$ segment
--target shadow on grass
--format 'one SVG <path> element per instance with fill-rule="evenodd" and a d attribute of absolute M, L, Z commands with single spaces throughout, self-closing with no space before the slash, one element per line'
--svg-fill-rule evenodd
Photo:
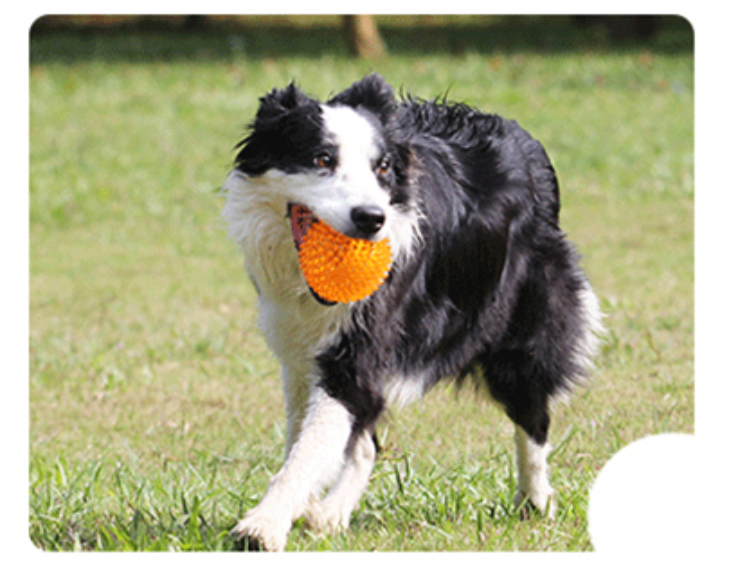
<path fill-rule="evenodd" d="M 31 29 L 30 60 L 32 65 L 93 61 L 112 62 L 140 62 L 194 60 L 217 61 L 239 59 L 257 60 L 301 57 L 314 58 L 327 55 L 348 56 L 339 22 L 322 19 L 302 23 L 276 17 L 253 17 L 242 19 L 198 20 L 195 26 L 187 26 L 185 19 L 164 18 L 130 19 L 103 26 L 78 26 L 49 16 L 36 21 Z M 430 20 L 379 19 L 379 26 L 389 56 L 426 56 L 438 54 L 461 55 L 468 52 L 483 54 L 503 54 L 525 52 L 548 54 L 587 52 L 624 52 L 648 50 L 657 53 L 678 54 L 691 53 L 693 49 L 693 31 L 688 21 L 679 17 L 659 17 L 656 30 L 647 31 L 638 38 L 636 22 L 621 18 L 617 22 L 611 17 L 592 19 L 563 16 L 510 16 L 506 17 L 478 16 L 446 20 L 442 26 Z"/>

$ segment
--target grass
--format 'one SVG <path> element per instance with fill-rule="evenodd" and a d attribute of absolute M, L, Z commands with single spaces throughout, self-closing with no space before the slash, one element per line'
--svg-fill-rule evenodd
<path fill-rule="evenodd" d="M 576 243 L 608 317 L 602 353 L 594 377 L 553 420 L 552 477 L 560 497 L 557 519 L 521 521 L 512 506 L 515 482 L 512 428 L 502 413 L 472 391 L 457 393 L 442 385 L 419 405 L 393 412 L 380 429 L 383 450 L 368 490 L 345 535 L 317 538 L 298 523 L 289 540 L 288 550 L 414 551 L 521 550 L 589 551 L 586 496 L 601 466 L 624 445 L 648 434 L 694 430 L 693 312 L 693 64 L 688 32 L 676 21 L 654 43 L 615 50 L 595 31 L 572 31 L 563 47 L 552 37 L 492 48 L 470 24 L 442 36 L 450 54 L 422 41 L 413 51 L 401 29 L 385 31 L 392 56 L 373 64 L 348 59 L 324 34 L 295 40 L 300 50 L 284 49 L 297 34 L 280 28 L 180 36 L 170 31 L 97 34 L 60 31 L 32 35 L 30 85 L 30 398 L 29 529 L 32 543 L 47 550 L 128 550 L 233 551 L 228 531 L 247 509 L 254 506 L 281 462 L 284 427 L 278 369 L 255 325 L 254 292 L 218 217 L 223 201 L 218 194 L 237 143 L 262 93 L 296 78 L 308 92 L 324 97 L 374 68 L 394 84 L 422 97 L 442 94 L 518 120 L 546 145 L 561 177 L 564 227 Z M 516 40 L 510 29 L 484 29 Z"/>

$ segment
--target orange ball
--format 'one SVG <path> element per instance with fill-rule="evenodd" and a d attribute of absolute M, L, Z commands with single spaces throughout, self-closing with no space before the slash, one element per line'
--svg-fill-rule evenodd
<path fill-rule="evenodd" d="M 369 296 L 379 289 L 389 274 L 392 260 L 391 248 L 387 238 L 377 242 L 351 238 L 338 232 L 325 223 L 316 220 L 310 226 L 301 243 L 299 253 L 300 264 L 304 277 L 314 292 L 328 302 L 347 303 L 360 300 Z"/>

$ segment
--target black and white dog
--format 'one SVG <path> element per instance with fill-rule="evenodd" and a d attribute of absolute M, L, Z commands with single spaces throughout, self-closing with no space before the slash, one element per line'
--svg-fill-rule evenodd
<path fill-rule="evenodd" d="M 528 502 L 549 516 L 554 510 L 553 491 L 547 476 L 549 405 L 584 377 L 595 349 L 599 315 L 597 299 L 578 263 L 578 256 L 559 228 L 559 191 L 556 176 L 543 147 L 516 123 L 460 104 L 395 99 L 393 90 L 379 75 L 370 75 L 323 104 L 309 97 L 292 84 L 263 97 L 248 136 L 240 143 L 235 168 L 225 185 L 227 199 L 224 214 L 231 235 L 245 254 L 247 270 L 257 289 L 260 327 L 281 363 L 287 416 L 286 461 L 271 481 L 263 500 L 240 521 L 234 531 L 254 548 L 283 550 L 293 521 L 302 515 L 315 530 L 330 532 L 345 528 L 368 482 L 376 454 L 374 430 L 387 404 L 413 402 L 442 379 L 472 377 L 481 381 L 515 424 L 519 481 L 516 503 Z M 394 259 L 387 281 L 372 296 L 349 304 L 331 304 L 309 288 L 301 273 L 297 253 L 304 229 L 295 223 L 293 207 L 351 237 L 389 241 Z"/>

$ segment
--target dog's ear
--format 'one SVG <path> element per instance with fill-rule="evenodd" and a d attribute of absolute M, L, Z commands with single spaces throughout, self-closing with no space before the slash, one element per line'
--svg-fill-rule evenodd
<path fill-rule="evenodd" d="M 329 105 L 341 104 L 356 108 L 363 108 L 374 114 L 384 123 L 388 122 L 396 108 L 396 103 L 393 88 L 378 74 L 372 73 L 352 85 L 347 89 L 330 100 Z"/>
<path fill-rule="evenodd" d="M 319 127 L 320 107 L 319 103 L 305 94 L 293 82 L 284 89 L 274 89 L 260 99 L 260 106 L 254 120 L 249 126 L 250 134 L 235 146 L 240 149 L 236 157 L 236 164 L 238 169 L 250 175 L 259 175 L 267 170 L 283 148 L 284 143 L 306 126 Z"/>
<path fill-rule="evenodd" d="M 256 122 L 260 120 L 264 121 L 278 118 L 291 111 L 314 103 L 314 101 L 307 96 L 297 87 L 293 81 L 285 89 L 274 89 L 266 95 L 260 98 L 260 106 L 256 116 Z"/>

